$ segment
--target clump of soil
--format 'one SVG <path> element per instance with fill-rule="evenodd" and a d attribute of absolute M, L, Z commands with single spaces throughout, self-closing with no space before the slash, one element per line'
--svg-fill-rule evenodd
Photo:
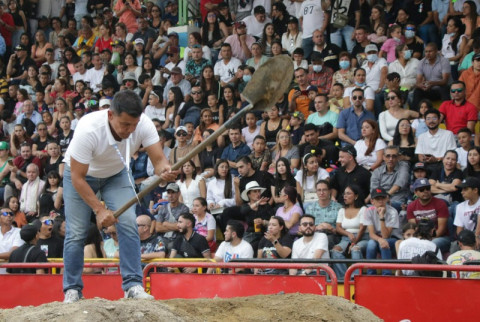
<path fill-rule="evenodd" d="M 50 303 L 35 307 L 19 307 L 0 311 L 0 321 L 66 321 L 70 322 L 145 321 L 227 321 L 231 322 L 240 321 L 346 321 L 382 321 L 369 310 L 339 297 L 295 293 L 297 294 L 264 295 L 226 299 L 179 299 L 163 301 L 133 300 L 126 300 L 110 301 L 98 298 L 85 300 L 72 304 L 65 304 L 57 302 Z"/>

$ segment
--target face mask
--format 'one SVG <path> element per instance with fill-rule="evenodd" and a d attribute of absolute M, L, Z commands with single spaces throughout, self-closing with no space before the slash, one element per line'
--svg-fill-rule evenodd
<path fill-rule="evenodd" d="M 314 72 L 319 72 L 321 71 L 323 66 L 321 65 L 313 65 L 313 68 Z"/>
<path fill-rule="evenodd" d="M 243 77 L 242 77 L 244 82 L 249 82 L 251 80 L 252 76 L 250 75 L 243 75 Z"/>
<path fill-rule="evenodd" d="M 369 54 L 371 55 L 367 55 L 367 60 L 372 63 L 376 62 L 378 58 L 377 54 Z"/>
<path fill-rule="evenodd" d="M 348 69 L 350 66 L 350 61 L 340 61 L 339 64 L 340 68 L 343 69 Z"/>
<path fill-rule="evenodd" d="M 396 37 L 393 37 L 394 41 L 398 43 L 402 40 L 401 39 Z"/>
<path fill-rule="evenodd" d="M 404 58 L 407 60 L 409 60 L 412 56 L 412 50 L 406 50 L 404 54 Z"/>
<path fill-rule="evenodd" d="M 405 37 L 409 39 L 414 38 L 415 36 L 415 31 L 411 30 L 406 30 L 405 33 Z"/>
<path fill-rule="evenodd" d="M 356 81 L 355 80 L 355 85 L 359 87 L 363 87 L 367 84 L 363 83 L 360 83 Z"/>
<path fill-rule="evenodd" d="M 455 32 L 453 33 L 449 33 L 448 36 L 453 37 L 454 37 L 456 33 Z"/>

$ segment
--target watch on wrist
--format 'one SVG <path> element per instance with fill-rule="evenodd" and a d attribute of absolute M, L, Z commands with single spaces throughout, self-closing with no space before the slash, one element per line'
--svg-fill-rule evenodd
<path fill-rule="evenodd" d="M 385 218 L 380 218 L 379 220 L 381 221 L 385 221 Z"/>
<path fill-rule="evenodd" d="M 277 241 L 276 239 L 273 243 L 275 246 L 279 243 L 278 239 Z"/>

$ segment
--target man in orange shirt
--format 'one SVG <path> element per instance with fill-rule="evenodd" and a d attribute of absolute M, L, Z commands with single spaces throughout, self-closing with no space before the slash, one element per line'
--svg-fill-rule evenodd
<path fill-rule="evenodd" d="M 480 53 L 476 53 L 472 58 L 472 66 L 466 70 L 462 72 L 461 76 L 460 76 L 459 80 L 465 83 L 466 87 L 466 100 L 471 103 L 476 107 L 477 111 L 480 111 Z"/>
<path fill-rule="evenodd" d="M 302 112 L 305 117 L 308 117 L 310 113 L 309 108 L 310 99 L 308 97 L 308 93 L 307 89 L 309 85 L 307 78 L 307 72 L 304 68 L 298 67 L 294 73 L 295 79 L 298 85 L 289 92 L 288 97 L 290 111 L 293 112 L 298 111 Z"/>

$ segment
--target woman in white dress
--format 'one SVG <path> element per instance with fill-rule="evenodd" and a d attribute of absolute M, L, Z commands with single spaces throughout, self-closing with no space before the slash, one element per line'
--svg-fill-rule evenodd
<path fill-rule="evenodd" d="M 189 160 L 181 167 L 180 179 L 176 182 L 180 188 L 181 195 L 180 196 L 180 202 L 184 203 L 191 211 L 193 206 L 193 200 L 199 197 L 206 197 L 206 185 L 204 180 L 202 176 L 196 174 L 196 169 L 193 160 Z"/>
<path fill-rule="evenodd" d="M 232 175 L 231 176 L 229 165 L 227 160 L 219 160 L 216 164 L 214 171 L 214 178 L 208 182 L 207 191 L 207 199 L 208 207 L 212 214 L 220 213 L 223 208 L 228 207 L 235 206 L 235 190 Z"/>
<path fill-rule="evenodd" d="M 365 120 L 362 124 L 361 131 L 362 135 L 362 139 L 357 141 L 354 147 L 357 153 L 356 159 L 358 164 L 364 167 L 368 170 L 372 171 L 377 168 L 382 164 L 383 160 L 383 154 L 386 144 L 379 136 L 379 127 L 377 122 L 373 120 Z"/>

